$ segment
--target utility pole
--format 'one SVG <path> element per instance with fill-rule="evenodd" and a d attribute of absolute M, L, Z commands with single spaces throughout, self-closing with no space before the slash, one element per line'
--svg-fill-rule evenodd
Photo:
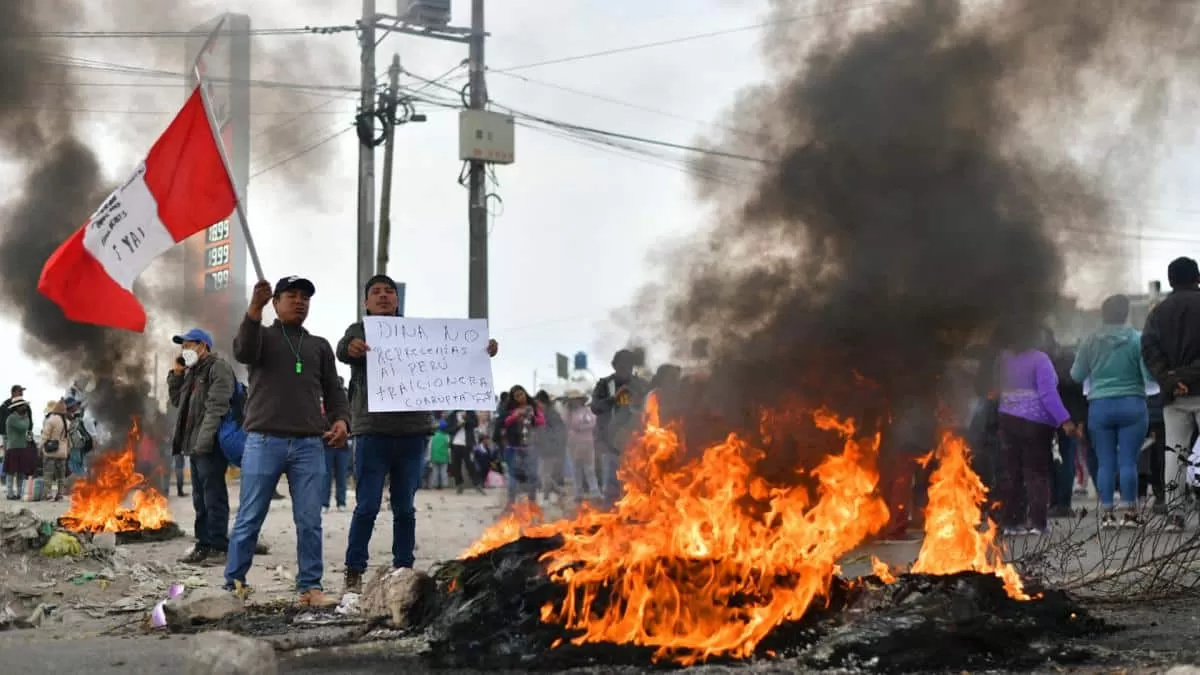
<path fill-rule="evenodd" d="M 486 194 L 486 163 L 476 159 L 469 162 L 469 245 L 468 318 L 488 318 L 488 232 Z M 471 27 L 469 42 L 469 108 L 476 110 L 485 109 L 487 102 L 484 44 L 485 39 L 484 0 L 472 0 Z"/>
<path fill-rule="evenodd" d="M 376 12 L 375 0 L 363 0 L 359 33 L 361 44 L 361 89 L 360 116 L 356 121 L 359 125 L 359 166 L 357 242 L 357 280 L 354 303 L 358 310 L 358 319 L 363 319 L 365 310 L 361 291 L 374 273 L 375 199 L 375 165 L 374 147 L 369 136 L 374 127 L 376 96 L 375 84 Z M 367 138 L 362 138 L 361 130 L 365 124 L 368 131 Z"/>
<path fill-rule="evenodd" d="M 380 201 L 380 217 L 375 274 L 387 274 L 389 255 L 391 220 L 391 200 L 396 124 L 397 120 L 393 119 L 390 124 L 385 124 L 385 143 L 382 190 Z M 399 93 L 400 56 L 395 53 L 389 71 L 388 108 L 396 111 Z"/>

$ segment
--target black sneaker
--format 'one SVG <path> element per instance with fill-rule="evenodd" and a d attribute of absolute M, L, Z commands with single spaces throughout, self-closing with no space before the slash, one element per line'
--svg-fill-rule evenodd
<path fill-rule="evenodd" d="M 227 552 L 211 549 L 209 549 L 200 564 L 209 567 L 225 566 L 227 559 Z"/>
<path fill-rule="evenodd" d="M 1101 529 L 1114 529 L 1118 527 L 1117 521 L 1114 515 L 1110 512 L 1104 514 L 1101 519 L 1100 524 Z"/>
<path fill-rule="evenodd" d="M 1179 532 L 1183 531 L 1185 523 L 1183 516 L 1179 515 L 1170 515 L 1167 519 L 1164 530 L 1172 532 Z"/>
<path fill-rule="evenodd" d="M 347 569 L 344 573 L 344 592 L 362 594 L 362 579 L 363 573 L 360 571 Z"/>
<path fill-rule="evenodd" d="M 192 549 L 183 557 L 179 559 L 180 563 L 193 565 L 202 563 L 214 552 L 203 546 L 197 545 Z"/>

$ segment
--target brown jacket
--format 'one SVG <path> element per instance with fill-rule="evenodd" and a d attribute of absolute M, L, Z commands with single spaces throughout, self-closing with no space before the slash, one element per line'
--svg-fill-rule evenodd
<path fill-rule="evenodd" d="M 44 420 L 41 432 L 41 447 L 46 458 L 53 459 L 67 459 L 69 451 L 68 426 L 66 420 L 66 407 L 61 401 L 55 404 Z M 57 449 L 53 451 L 50 450 L 51 441 L 57 441 Z"/>

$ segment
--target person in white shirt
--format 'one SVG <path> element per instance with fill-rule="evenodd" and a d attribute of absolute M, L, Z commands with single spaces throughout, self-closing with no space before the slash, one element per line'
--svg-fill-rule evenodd
<path fill-rule="evenodd" d="M 463 494 L 468 479 L 475 490 L 484 494 L 483 480 L 472 457 L 473 449 L 477 443 L 479 421 L 476 411 L 455 411 L 447 415 L 447 432 L 451 439 L 451 454 L 449 471 L 456 484 L 458 494 Z"/>

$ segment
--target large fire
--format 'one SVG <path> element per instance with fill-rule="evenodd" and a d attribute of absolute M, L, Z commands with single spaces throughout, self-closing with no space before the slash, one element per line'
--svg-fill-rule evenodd
<path fill-rule="evenodd" d="M 772 485 L 755 475 L 754 468 L 766 455 L 732 434 L 723 442 L 706 448 L 699 460 L 684 461 L 676 432 L 660 425 L 652 398 L 645 431 L 629 451 L 622 472 L 625 494 L 610 513 L 584 509 L 572 519 L 546 524 L 536 506 L 523 507 L 497 522 L 462 557 L 478 555 L 524 536 L 562 536 L 565 543 L 542 558 L 552 579 L 566 586 L 565 601 L 542 607 L 542 619 L 577 630 L 576 644 L 602 642 L 640 645 L 655 648 L 655 657 L 689 665 L 717 655 L 745 659 L 777 625 L 799 619 L 826 596 L 842 559 L 889 523 L 889 511 L 877 491 L 879 435 L 860 437 L 853 423 L 822 410 L 812 415 L 818 429 L 837 434 L 841 447 L 810 472 L 818 487 Z M 1011 597 L 1026 598 L 1017 572 L 1002 560 L 994 529 L 981 529 L 984 487 L 969 465 L 969 450 L 962 440 L 946 433 L 933 454 L 939 466 L 931 478 L 925 540 L 913 571 L 938 575 L 973 571 L 1001 576 Z M 889 584 L 895 577 L 885 563 L 874 561 L 875 574 Z"/>
<path fill-rule="evenodd" d="M 63 527 L 76 532 L 125 532 L 143 530 L 159 530 L 172 522 L 167 499 L 157 490 L 148 484 L 146 477 L 136 470 L 135 450 L 142 436 L 135 419 L 123 448 L 98 455 L 90 468 L 87 476 L 77 481 L 72 487 L 69 510 L 59 520 Z"/>

